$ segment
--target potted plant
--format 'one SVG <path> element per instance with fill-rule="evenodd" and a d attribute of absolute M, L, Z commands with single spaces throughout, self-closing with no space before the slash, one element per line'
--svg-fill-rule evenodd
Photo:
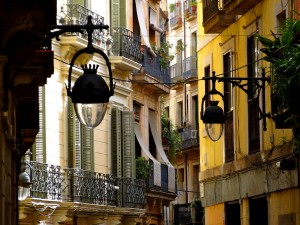
<path fill-rule="evenodd" d="M 279 35 L 275 34 L 271 31 L 273 38 L 271 39 L 257 34 L 258 41 L 264 46 L 260 50 L 266 55 L 263 59 L 271 63 L 272 71 L 271 85 L 272 89 L 272 117 L 275 122 L 277 128 L 291 128 L 300 127 L 300 103 L 298 99 L 300 88 L 300 21 L 289 18 L 285 20 L 285 24 L 281 29 L 281 34 Z"/>
<path fill-rule="evenodd" d="M 170 12 L 173 12 L 175 8 L 175 4 L 174 3 L 170 3 L 172 4 L 169 4 L 169 8 Z"/>
<path fill-rule="evenodd" d="M 197 0 L 191 0 L 190 3 L 191 8 L 193 13 L 195 13 L 197 10 Z"/>

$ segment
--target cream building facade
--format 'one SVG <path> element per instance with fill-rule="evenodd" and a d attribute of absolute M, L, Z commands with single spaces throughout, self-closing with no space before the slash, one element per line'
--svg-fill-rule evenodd
<path fill-rule="evenodd" d="M 70 100 L 67 95 L 65 87 L 68 78 L 69 64 L 75 52 L 87 45 L 85 33 L 67 33 L 60 36 L 60 41 L 52 40 L 52 48 L 54 55 L 54 73 L 45 86 L 39 89 L 40 130 L 34 144 L 23 158 L 22 171 L 29 173 L 32 183 L 27 194 L 23 192 L 26 188 L 19 187 L 20 194 L 19 209 L 19 224 L 163 224 L 168 220 L 169 204 L 176 198 L 175 170 L 163 149 L 161 139 L 160 105 L 159 100 L 161 94 L 169 93 L 170 87 L 166 84 L 170 78 L 168 68 L 162 69 L 159 63 L 159 55 L 154 53 L 153 44 L 159 46 L 166 18 L 161 7 L 165 6 L 158 1 L 144 1 L 140 0 L 126 1 L 57 1 L 57 24 L 85 24 L 87 15 L 91 15 L 95 24 L 104 23 L 110 26 L 109 31 L 93 32 L 93 46 L 104 51 L 110 60 L 115 85 L 114 94 L 110 99 L 106 114 L 100 125 L 93 129 L 88 129 L 79 123 Z M 83 55 L 78 58 L 72 72 L 72 84 L 82 73 L 79 65 L 88 64 L 99 64 L 98 73 L 108 81 L 108 70 L 102 57 L 95 55 Z M 140 169 L 136 164 L 136 158 L 146 159 L 147 177 L 139 177 L 138 173 Z"/>
<path fill-rule="evenodd" d="M 168 40 L 172 46 L 172 51 L 174 58 L 170 64 L 171 82 L 171 89 L 170 94 L 165 96 L 164 105 L 164 112 L 169 119 L 171 124 L 171 129 L 177 130 L 181 140 L 181 145 L 176 150 L 176 156 L 173 164 L 177 172 L 177 187 L 178 195 L 176 199 L 172 204 L 173 209 L 172 214 L 172 224 L 202 224 L 202 209 L 200 199 L 199 177 L 200 167 L 200 157 L 199 150 L 200 146 L 199 137 L 199 119 L 198 68 L 197 52 L 199 43 L 198 25 L 198 17 L 201 16 L 198 7 L 198 2 L 190 0 L 178 1 L 168 1 L 169 25 L 169 30 L 167 34 Z M 166 149 L 170 149 L 170 145 L 166 144 Z"/>

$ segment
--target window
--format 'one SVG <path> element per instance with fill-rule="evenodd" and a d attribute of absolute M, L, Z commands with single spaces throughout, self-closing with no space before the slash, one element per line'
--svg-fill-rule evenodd
<path fill-rule="evenodd" d="M 268 225 L 268 207 L 267 198 L 265 197 L 259 197 L 261 198 L 249 199 L 249 211 L 250 221 L 250 225 Z"/>
<path fill-rule="evenodd" d="M 224 135 L 225 139 L 225 162 L 233 161 L 234 159 L 234 143 L 233 122 L 233 115 L 232 100 L 233 96 L 232 91 L 232 84 L 229 82 L 225 82 L 223 83 L 224 87 L 224 110 L 226 118 L 225 123 L 225 131 Z M 228 78 L 232 77 L 232 65 L 231 52 L 227 52 L 227 53 L 223 55 L 223 69 L 224 77 Z"/>
<path fill-rule="evenodd" d="M 199 120 L 198 115 L 198 95 L 196 95 L 192 97 L 192 108 L 191 117 L 192 115 L 191 120 L 192 125 L 196 131 L 197 130 L 198 130 L 199 121 L 197 120 Z"/>
<path fill-rule="evenodd" d="M 133 104 L 134 118 L 135 121 L 138 122 L 140 121 L 140 114 L 141 106 L 138 104 L 134 102 Z"/>
<path fill-rule="evenodd" d="M 251 154 L 259 151 L 260 149 L 260 141 L 259 122 L 258 117 L 259 119 L 259 99 L 256 91 L 254 88 L 255 86 L 250 82 L 249 81 L 248 90 L 248 135 L 249 145 L 248 143 L 249 154 Z M 257 61 L 258 57 L 257 52 L 257 45 L 258 47 L 257 41 L 254 36 L 255 35 L 251 35 L 247 40 L 247 51 L 248 77 L 251 78 L 256 77 L 258 69 L 258 65 Z"/>
<path fill-rule="evenodd" d="M 111 113 L 111 136 L 112 174 L 118 177 L 131 177 L 129 178 L 135 177 L 135 158 L 136 156 L 135 151 L 135 147 L 134 122 L 134 117 L 133 112 L 129 111 L 121 111 L 120 109 L 113 107 Z"/>
<path fill-rule="evenodd" d="M 178 188 L 179 190 L 183 190 L 184 188 L 184 180 L 185 182 L 184 173 L 184 169 L 182 168 L 178 169 L 177 170 L 177 182 Z"/>
<path fill-rule="evenodd" d="M 68 127 L 68 167 L 71 168 L 79 168 L 84 170 L 93 171 L 94 169 L 93 154 L 94 156 L 93 135 L 93 129 L 90 129 L 80 123 L 75 113 L 73 105 L 70 97 L 67 104 L 68 110 Z"/>
<path fill-rule="evenodd" d="M 181 101 L 177 103 L 177 125 L 180 127 L 182 127 L 183 123 L 183 102 Z"/>
<path fill-rule="evenodd" d="M 200 198 L 199 193 L 199 189 L 200 191 L 199 186 L 199 165 L 194 165 L 193 168 L 193 172 L 192 176 L 193 176 L 192 180 L 193 184 L 193 197 L 190 199 L 198 199 Z"/>
<path fill-rule="evenodd" d="M 211 90 L 210 81 L 211 80 L 205 80 L 205 94 L 209 92 Z M 210 72 L 211 74 L 210 67 L 211 66 L 206 66 L 204 69 L 204 76 L 206 77 L 210 77 Z M 203 107 L 207 108 L 209 105 L 208 101 L 211 100 L 211 96 L 207 96 L 207 98 L 205 100 L 205 106 Z"/>
<path fill-rule="evenodd" d="M 230 203 L 225 203 L 225 214 L 226 224 L 231 225 L 241 225 L 240 214 L 240 206 L 239 202 L 228 202 Z"/>

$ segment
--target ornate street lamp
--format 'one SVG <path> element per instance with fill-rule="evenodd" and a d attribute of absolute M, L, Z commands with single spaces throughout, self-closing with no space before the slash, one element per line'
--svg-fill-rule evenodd
<path fill-rule="evenodd" d="M 100 49 L 94 47 L 92 41 L 92 34 L 95 29 L 108 29 L 110 26 L 101 24 L 95 26 L 92 22 L 92 16 L 87 16 L 88 21 L 86 25 L 61 25 L 51 26 L 52 31 L 48 34 L 48 38 L 53 39 L 55 36 L 58 41 L 60 35 L 66 32 L 82 32 L 86 30 L 88 38 L 88 43 L 86 47 L 76 52 L 71 60 L 68 77 L 68 83 L 66 86 L 68 96 L 72 99 L 77 117 L 81 123 L 90 128 L 94 128 L 100 124 L 104 117 L 109 99 L 114 93 L 114 86 L 112 78 L 111 64 L 106 54 Z M 71 87 L 72 68 L 73 68 L 75 61 L 83 53 L 92 54 L 97 53 L 103 57 L 108 68 L 109 78 L 109 87 L 101 76 L 97 74 L 98 65 L 82 65 L 84 74 L 76 80 L 73 87 Z"/>
<path fill-rule="evenodd" d="M 263 121 L 263 128 L 266 132 L 266 119 L 271 116 L 265 112 L 265 81 L 269 82 L 271 80 L 265 76 L 265 71 L 263 68 L 262 73 L 262 77 L 245 78 L 229 77 L 216 77 L 214 70 L 213 72 L 213 76 L 209 77 L 203 77 L 204 80 L 212 80 L 212 89 L 205 94 L 202 99 L 200 116 L 202 120 L 205 125 L 205 127 L 207 134 L 212 141 L 218 141 L 222 135 L 224 125 L 226 118 L 225 114 L 222 108 L 218 104 L 219 101 L 210 101 L 208 100 L 210 95 L 219 95 L 224 103 L 224 95 L 220 92 L 216 90 L 215 85 L 216 81 L 221 82 L 228 82 L 235 86 L 239 87 L 241 89 L 249 96 L 251 90 L 245 88 L 249 83 L 249 82 L 253 82 L 253 86 L 258 89 L 262 91 L 262 109 L 258 106 L 260 115 L 258 119 Z M 204 110 L 204 103 L 208 101 L 209 106 Z M 248 83 L 244 84 L 240 83 L 243 81 L 247 81 Z"/>
<path fill-rule="evenodd" d="M 31 165 L 28 162 L 24 161 L 23 160 L 21 167 L 21 173 L 19 174 L 18 181 L 18 198 L 19 200 L 23 200 L 30 196 L 30 192 L 31 184 L 32 184 L 31 179 L 29 175 L 26 170 L 28 166 L 31 170 L 32 169 Z"/>

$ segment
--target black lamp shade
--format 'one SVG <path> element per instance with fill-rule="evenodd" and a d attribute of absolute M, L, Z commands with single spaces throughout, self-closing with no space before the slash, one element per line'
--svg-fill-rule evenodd
<path fill-rule="evenodd" d="M 221 124 L 225 123 L 225 115 L 223 109 L 219 106 L 218 105 L 218 101 L 209 101 L 210 105 L 205 109 L 204 114 L 202 117 L 203 123 L 210 124 Z"/>
<path fill-rule="evenodd" d="M 75 103 L 105 103 L 109 102 L 110 93 L 109 88 L 107 84 L 103 78 L 99 75 L 97 75 L 97 70 L 99 66 L 93 65 L 93 67 L 90 65 L 84 65 L 83 68 L 84 74 L 77 79 L 72 89 L 72 95 L 71 93 L 72 102 Z"/>
<path fill-rule="evenodd" d="M 81 123 L 89 128 L 93 128 L 99 125 L 104 118 L 107 107 L 111 93 L 108 86 L 103 78 L 97 74 L 98 65 L 88 66 L 83 66 L 84 74 L 77 79 L 74 85 L 70 94 L 71 99 L 74 104 L 75 111 L 77 116 Z"/>

